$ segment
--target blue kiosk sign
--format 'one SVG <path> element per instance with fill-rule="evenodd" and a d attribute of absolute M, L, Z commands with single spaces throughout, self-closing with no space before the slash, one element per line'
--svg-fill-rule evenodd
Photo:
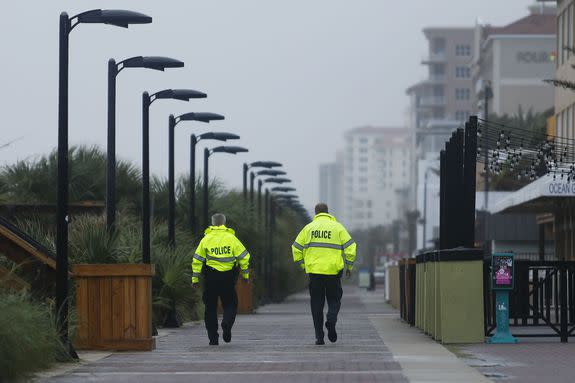
<path fill-rule="evenodd" d="M 492 277 L 492 289 L 496 294 L 496 332 L 488 341 L 488 343 L 498 344 L 517 343 L 517 339 L 511 335 L 509 328 L 509 292 L 514 288 L 514 267 L 513 254 L 509 253 L 497 253 L 492 255 L 492 267 L 491 271 Z"/>

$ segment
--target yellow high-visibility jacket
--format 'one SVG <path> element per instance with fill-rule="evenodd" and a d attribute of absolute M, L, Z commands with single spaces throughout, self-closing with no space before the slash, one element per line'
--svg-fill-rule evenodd
<path fill-rule="evenodd" d="M 312 221 L 301 230 L 292 246 L 292 250 L 294 261 L 300 265 L 307 273 L 315 274 L 334 275 L 338 274 L 346 265 L 351 272 L 356 256 L 356 245 L 347 230 L 332 215 L 325 213 L 321 213 L 316 215 Z"/>
<path fill-rule="evenodd" d="M 223 272 L 232 270 L 236 264 L 239 264 L 244 279 L 249 279 L 249 265 L 250 255 L 244 246 L 236 236 L 234 230 L 223 225 L 219 226 L 211 226 L 205 230 L 205 234 L 197 248 L 193 257 L 192 266 L 192 283 L 197 283 L 201 274 L 204 264 L 217 270 Z"/>

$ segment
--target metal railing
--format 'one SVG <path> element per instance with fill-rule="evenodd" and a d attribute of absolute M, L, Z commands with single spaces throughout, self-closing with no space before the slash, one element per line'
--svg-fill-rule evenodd
<path fill-rule="evenodd" d="M 515 288 L 511 291 L 509 309 L 510 325 L 515 329 L 521 327 L 530 328 L 529 332 L 520 333 L 515 330 L 512 334 L 517 337 L 560 337 L 561 342 L 567 342 L 569 337 L 574 336 L 575 326 L 575 261 L 545 261 L 515 260 Z M 490 336 L 495 328 L 496 318 L 494 293 L 491 289 L 490 277 L 491 259 L 485 259 L 484 273 L 485 335 Z M 540 329 L 546 327 L 546 331 Z"/>

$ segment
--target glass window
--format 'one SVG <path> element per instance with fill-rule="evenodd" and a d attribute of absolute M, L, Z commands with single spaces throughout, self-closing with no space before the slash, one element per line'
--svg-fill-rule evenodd
<path fill-rule="evenodd" d="M 455 91 L 455 96 L 456 100 L 469 100 L 470 98 L 470 89 L 468 88 L 456 88 Z"/>
<path fill-rule="evenodd" d="M 469 45 L 463 44 L 460 44 L 456 45 L 456 56 L 470 56 L 471 54 L 471 46 Z"/>
<path fill-rule="evenodd" d="M 469 67 L 456 67 L 456 78 L 470 78 L 471 76 L 471 71 Z"/>
<path fill-rule="evenodd" d="M 432 53 L 436 55 L 443 55 L 445 52 L 446 43 L 445 38 L 437 37 L 432 39 Z"/>

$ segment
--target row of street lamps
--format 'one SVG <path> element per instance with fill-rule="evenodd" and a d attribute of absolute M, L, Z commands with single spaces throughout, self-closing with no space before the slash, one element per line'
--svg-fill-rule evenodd
<path fill-rule="evenodd" d="M 72 30 L 79 24 L 106 24 L 126 28 L 133 24 L 147 24 L 152 22 L 152 18 L 141 13 L 125 10 L 104 10 L 96 9 L 70 17 L 64 12 L 60 15 L 59 36 L 59 90 L 58 113 L 58 183 L 57 206 L 57 239 L 56 244 L 57 262 L 56 303 L 62 340 L 73 353 L 68 340 L 68 207 L 69 192 L 68 137 L 68 85 L 69 63 L 69 37 Z M 108 101 L 106 195 L 106 224 L 109 231 L 115 230 L 116 212 L 116 98 L 117 76 L 124 68 L 143 68 L 163 71 L 167 69 L 184 67 L 184 62 L 173 58 L 156 56 L 136 56 L 117 62 L 113 58 L 108 61 Z M 150 178 L 149 159 L 149 112 L 152 102 L 161 99 L 167 99 L 187 101 L 208 97 L 204 92 L 188 89 L 165 89 L 152 94 L 144 92 L 142 97 L 142 258 L 144 263 L 150 263 Z M 169 115 L 169 208 L 168 229 L 170 246 L 175 247 L 175 199 L 174 154 L 175 128 L 181 121 L 197 121 L 207 123 L 216 120 L 223 120 L 224 116 L 213 113 L 186 113 L 179 116 Z M 272 169 L 282 164 L 269 161 L 259 161 L 244 165 L 243 188 L 244 199 L 247 204 L 247 171 L 251 168 L 267 168 L 251 175 L 250 200 L 253 207 L 254 179 L 258 176 L 272 176 L 264 180 L 258 180 L 258 214 L 261 214 L 261 188 L 264 183 L 281 183 L 291 182 L 288 178 L 277 178 L 286 172 Z M 197 228 L 195 205 L 195 146 L 201 140 L 214 140 L 223 141 L 239 139 L 238 135 L 221 132 L 210 132 L 197 135 L 191 134 L 190 141 L 190 225 L 194 233 Z M 220 146 L 210 149 L 204 148 L 204 200 L 203 223 L 204 227 L 208 227 L 209 201 L 209 157 L 215 153 L 237 154 L 249 150 L 236 146 Z M 274 198 L 278 206 L 282 204 L 305 216 L 305 209 L 295 199 L 294 195 L 278 196 Z M 266 189 L 266 225 L 268 229 L 274 224 L 272 198 Z M 274 192 L 294 191 L 294 188 L 272 188 Z M 268 243 L 271 247 L 271 231 Z"/>

